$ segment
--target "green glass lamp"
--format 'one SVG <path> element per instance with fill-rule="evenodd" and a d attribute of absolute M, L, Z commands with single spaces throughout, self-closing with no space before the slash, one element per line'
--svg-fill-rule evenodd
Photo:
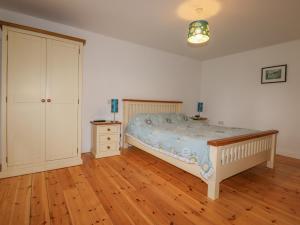
<path fill-rule="evenodd" d="M 191 24 L 190 22 L 189 28 L 187 41 L 190 43 L 195 44 L 201 44 L 207 42 L 210 38 L 210 34 L 208 22 L 205 20 L 199 20 L 195 21 L 194 20 Z"/>

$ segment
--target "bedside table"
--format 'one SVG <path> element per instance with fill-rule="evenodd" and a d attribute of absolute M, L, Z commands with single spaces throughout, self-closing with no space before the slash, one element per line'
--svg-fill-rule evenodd
<path fill-rule="evenodd" d="M 121 122 L 115 121 L 117 122 L 109 122 L 111 121 L 103 122 L 97 122 L 91 121 L 92 127 L 92 154 L 93 154 L 95 158 L 107 157 L 109 156 L 120 155 L 120 146 L 121 126 Z"/>

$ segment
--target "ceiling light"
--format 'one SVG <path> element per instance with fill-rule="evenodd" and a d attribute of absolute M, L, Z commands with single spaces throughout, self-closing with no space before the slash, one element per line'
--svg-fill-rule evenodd
<path fill-rule="evenodd" d="M 187 41 L 190 43 L 195 44 L 199 44 L 207 42 L 210 38 L 210 34 L 209 29 L 208 22 L 204 20 L 199 20 L 192 22 L 189 26 L 188 37 Z"/>
<path fill-rule="evenodd" d="M 205 20 L 197 20 L 190 23 L 188 32 L 188 36 L 187 40 L 189 43 L 196 44 L 201 44 L 207 42 L 210 38 L 210 34 L 208 22 Z M 202 8 L 198 8 L 195 10 L 199 13 L 203 11 L 203 9 Z"/>

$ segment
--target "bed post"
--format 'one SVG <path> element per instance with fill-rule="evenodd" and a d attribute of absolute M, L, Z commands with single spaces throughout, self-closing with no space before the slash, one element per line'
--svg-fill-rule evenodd
<path fill-rule="evenodd" d="M 128 122 L 128 115 L 129 117 L 128 112 L 129 114 L 128 109 L 128 102 L 123 100 L 123 124 L 122 131 L 123 135 L 122 142 L 122 148 L 127 148 L 129 147 L 127 141 L 126 142 L 125 130 L 127 126 Z"/>
<path fill-rule="evenodd" d="M 122 147 L 125 149 L 127 149 L 129 146 L 128 142 L 126 140 L 126 136 L 123 136 L 123 143 Z"/>
<path fill-rule="evenodd" d="M 270 153 L 270 157 L 268 161 L 267 162 L 267 167 L 273 169 L 274 167 L 274 163 L 276 151 L 276 150 L 277 134 L 278 133 L 272 135 L 272 141 Z"/>
<path fill-rule="evenodd" d="M 219 198 L 219 189 L 221 178 L 219 172 L 220 174 L 220 170 L 219 170 L 221 163 L 221 150 L 218 148 L 220 147 L 210 146 L 210 160 L 211 160 L 214 171 L 213 175 L 209 178 L 208 183 L 207 181 L 208 187 L 207 195 L 210 199 L 214 200 Z"/>

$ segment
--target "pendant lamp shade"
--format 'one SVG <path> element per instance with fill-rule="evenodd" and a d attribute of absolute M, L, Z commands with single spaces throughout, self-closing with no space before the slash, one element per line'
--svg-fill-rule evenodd
<path fill-rule="evenodd" d="M 196 20 L 198 21 L 193 21 L 189 26 L 188 37 L 187 41 L 190 43 L 195 44 L 199 44 L 204 43 L 208 41 L 210 37 L 209 26 L 207 21 L 205 20 Z"/>

